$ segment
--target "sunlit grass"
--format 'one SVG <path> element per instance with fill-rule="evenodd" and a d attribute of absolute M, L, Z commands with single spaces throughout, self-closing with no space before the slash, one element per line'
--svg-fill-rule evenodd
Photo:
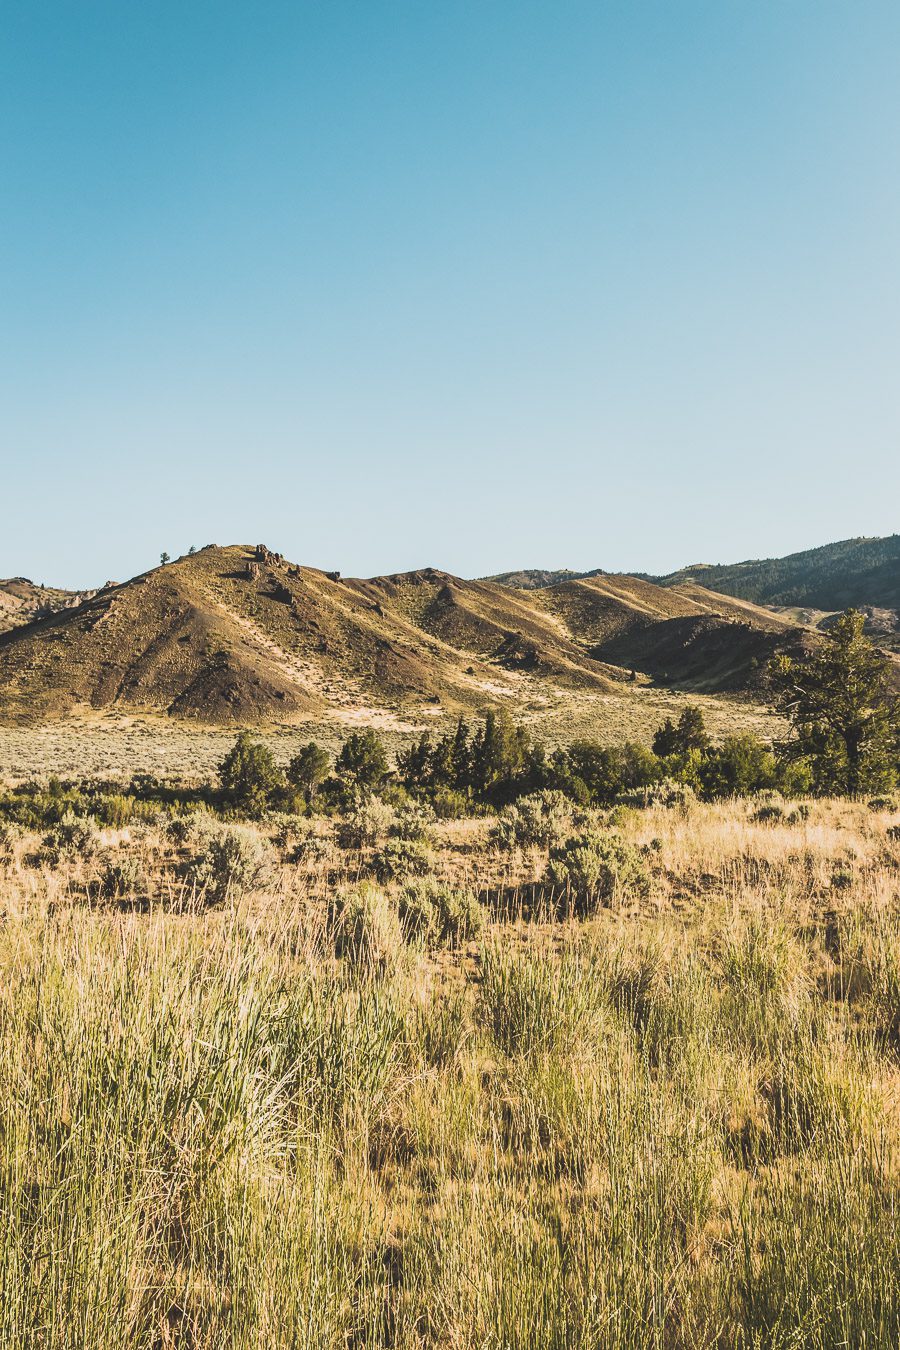
<path fill-rule="evenodd" d="M 355 880 L 279 862 L 264 889 L 207 911 L 176 912 L 164 841 L 145 830 L 130 841 L 158 886 L 145 913 L 93 901 L 88 863 L 28 864 L 29 840 L 17 840 L 0 866 L 0 1347 L 343 1347 L 624 1348 L 887 1347 L 900 1343 L 897 1006 L 900 912 L 894 852 L 861 810 L 822 805 L 795 828 L 755 826 L 742 803 L 677 813 L 640 812 L 622 826 L 637 845 L 654 836 L 652 892 L 642 907 L 616 907 L 587 922 L 503 918 L 460 949 L 409 942 L 393 920 L 371 938 L 367 925 L 383 899 L 373 890 L 357 927 L 321 894 Z M 452 824 L 439 851 L 444 876 L 491 874 L 485 828 Z M 834 860 L 850 856 L 851 885 L 828 886 Z"/>

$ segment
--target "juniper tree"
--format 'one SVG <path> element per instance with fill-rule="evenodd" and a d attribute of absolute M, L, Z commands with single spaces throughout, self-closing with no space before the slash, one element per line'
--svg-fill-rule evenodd
<path fill-rule="evenodd" d="M 310 742 L 302 747 L 289 763 L 287 770 L 288 781 L 295 787 L 302 791 L 308 807 L 312 805 L 319 788 L 329 773 L 331 764 L 327 751 L 314 742 Z"/>
<path fill-rule="evenodd" d="M 696 750 L 702 752 L 708 748 L 710 743 L 706 730 L 702 711 L 699 707 L 692 705 L 683 709 L 676 724 L 668 716 L 654 736 L 653 745 L 653 752 L 663 758 L 673 755 L 684 755 Z"/>
<path fill-rule="evenodd" d="M 219 773 L 224 793 L 231 802 L 250 815 L 258 815 L 269 806 L 283 784 L 283 777 L 269 749 L 262 743 L 253 741 L 248 731 L 241 731 L 238 736 L 235 744 L 220 764 Z"/>
<path fill-rule="evenodd" d="M 358 788 L 368 791 L 374 790 L 388 774 L 388 761 L 384 746 L 376 732 L 369 728 L 362 732 L 352 734 L 344 744 L 336 761 L 336 772 L 348 779 Z"/>
<path fill-rule="evenodd" d="M 482 729 L 474 738 L 471 748 L 471 776 L 473 787 L 483 791 L 500 782 L 512 780 L 521 773 L 526 764 L 529 747 L 528 736 L 524 729 L 514 723 L 505 709 L 487 711 Z"/>

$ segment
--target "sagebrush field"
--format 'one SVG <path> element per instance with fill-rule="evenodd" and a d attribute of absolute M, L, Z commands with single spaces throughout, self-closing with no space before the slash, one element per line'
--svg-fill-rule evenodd
<path fill-rule="evenodd" d="M 559 801 L 537 816 L 521 806 L 498 817 L 434 822 L 372 809 L 352 821 L 271 819 L 256 825 L 225 825 L 204 816 L 102 829 L 77 821 L 40 834 L 4 826 L 0 872 L 3 906 L 0 1012 L 0 1345 L 12 1347 L 564 1347 L 891 1347 L 900 1335 L 900 870 L 899 815 L 892 803 L 794 802 L 766 798 L 587 812 L 580 823 L 617 842 L 619 862 L 586 903 L 576 885 L 555 886 L 547 855 L 572 825 Z"/>

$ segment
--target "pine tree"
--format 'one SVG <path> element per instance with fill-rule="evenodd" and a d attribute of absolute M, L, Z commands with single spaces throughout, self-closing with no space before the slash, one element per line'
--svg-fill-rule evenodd
<path fill-rule="evenodd" d="M 779 658 L 772 673 L 779 711 L 791 721 L 794 739 L 782 749 L 787 758 L 806 758 L 812 766 L 814 783 L 817 791 L 851 795 L 890 789 L 896 780 L 898 748 L 898 702 L 889 685 L 890 662 L 874 648 L 864 633 L 864 614 L 849 609 L 840 617 L 817 648 L 802 659 Z"/>

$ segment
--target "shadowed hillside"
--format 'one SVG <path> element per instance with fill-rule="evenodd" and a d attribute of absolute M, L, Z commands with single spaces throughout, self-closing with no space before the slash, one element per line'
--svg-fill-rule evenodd
<path fill-rule="evenodd" d="M 729 600 L 696 586 L 661 588 L 640 578 L 599 574 L 540 590 L 535 598 L 564 617 L 595 658 L 651 676 L 654 680 L 700 691 L 741 691 L 760 685 L 768 661 L 778 648 L 796 647 L 802 638 L 797 626 L 779 616 L 740 601 Z"/>
<path fill-rule="evenodd" d="M 527 592 L 487 582 L 469 582 L 432 568 L 363 581 L 291 563 L 262 547 L 209 547 L 119 585 L 108 585 L 72 608 L 43 616 L 0 635 L 0 716 L 7 721 L 29 721 L 85 708 L 140 708 L 216 724 L 329 718 L 368 721 L 403 712 L 454 713 L 564 690 L 619 691 L 635 671 L 660 681 L 706 692 L 750 688 L 769 655 L 797 629 L 771 613 L 691 586 L 663 588 L 637 578 L 600 575 Z"/>
<path fill-rule="evenodd" d="M 681 595 L 693 598 L 703 605 L 710 592 L 751 603 L 757 621 L 761 605 L 781 614 L 790 625 L 826 628 L 848 607 L 859 608 L 866 616 L 866 631 L 881 647 L 900 650 L 900 534 L 888 537 L 852 539 L 776 559 L 752 560 L 728 565 L 694 564 L 662 577 L 640 574 L 642 579 L 657 586 L 677 589 Z M 598 569 L 583 573 L 561 570 L 524 569 L 496 575 L 485 580 L 520 590 L 538 591 L 574 581 L 600 579 L 612 583 L 623 579 L 617 574 L 608 574 Z M 722 611 L 719 598 L 713 602 L 717 611 Z"/>

